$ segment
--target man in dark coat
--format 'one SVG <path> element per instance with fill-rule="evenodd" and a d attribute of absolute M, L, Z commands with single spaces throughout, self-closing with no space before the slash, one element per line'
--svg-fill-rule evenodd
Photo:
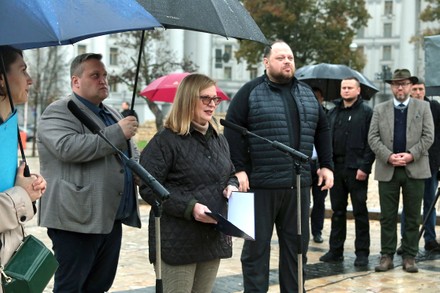
<path fill-rule="evenodd" d="M 369 248 L 370 244 L 368 211 L 366 202 L 367 198 L 368 176 L 371 172 L 371 167 L 375 157 L 368 144 L 368 132 L 373 110 L 364 103 L 360 95 L 361 91 L 359 80 L 354 77 L 349 77 L 341 81 L 341 94 L 342 100 L 335 101 L 336 107 L 329 111 L 328 117 L 332 132 L 333 158 L 335 169 L 335 181 L 330 193 L 331 204 L 333 209 L 330 239 L 330 250 L 320 258 L 321 261 L 334 263 L 343 261 L 344 244 L 346 237 L 346 216 L 349 193 L 351 200 L 355 222 L 356 235 L 355 244 L 355 251 L 356 255 L 355 266 L 364 266 L 368 265 Z"/>

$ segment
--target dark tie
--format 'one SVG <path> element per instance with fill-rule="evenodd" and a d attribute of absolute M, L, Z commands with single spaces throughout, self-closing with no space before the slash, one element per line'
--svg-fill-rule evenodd
<path fill-rule="evenodd" d="M 400 110 L 400 111 L 404 112 L 407 106 L 404 105 L 406 104 L 400 103 L 397 107 L 396 105 L 396 109 Z"/>

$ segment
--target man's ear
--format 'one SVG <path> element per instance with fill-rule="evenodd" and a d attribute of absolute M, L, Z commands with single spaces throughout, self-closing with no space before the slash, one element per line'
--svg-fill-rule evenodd
<path fill-rule="evenodd" d="M 77 76 L 72 76 L 71 80 L 71 84 L 72 88 L 79 88 L 79 82 L 80 78 Z"/>

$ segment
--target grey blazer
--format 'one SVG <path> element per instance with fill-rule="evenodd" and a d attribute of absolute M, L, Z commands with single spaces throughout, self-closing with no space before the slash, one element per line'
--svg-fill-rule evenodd
<path fill-rule="evenodd" d="M 111 232 L 124 187 L 124 170 L 121 159 L 110 145 L 97 135 L 90 132 L 67 108 L 67 104 L 70 99 L 101 128 L 105 137 L 121 150 L 127 150 L 127 142 L 120 127 L 116 124 L 106 127 L 102 120 L 98 117 L 72 94 L 65 99 L 56 101 L 47 107 L 40 119 L 37 138 L 40 163 L 40 171 L 47 181 L 47 189 L 40 201 L 39 220 L 39 225 L 46 227 L 82 233 L 107 234 Z M 124 223 L 131 226 L 140 227 L 139 206 Z M 113 108 L 105 106 L 112 114 L 117 122 L 123 117 Z M 138 159 L 139 153 L 130 140 L 132 152 L 134 159 Z M 139 203 L 136 197 L 135 202 Z"/>
<path fill-rule="evenodd" d="M 411 98 L 408 105 L 407 128 L 407 139 L 406 144 L 407 150 L 414 156 L 414 161 L 407 165 L 405 168 L 408 177 L 416 179 L 422 179 L 431 177 L 429 162 L 428 150 L 432 144 L 434 139 L 434 127 L 432 115 L 430 110 L 429 103 Z M 394 172 L 394 167 L 388 163 L 388 158 L 393 152 L 394 126 L 394 110 L 393 99 L 379 104 L 374 109 L 373 116 L 371 122 L 368 137 L 368 141 L 372 150 L 376 155 L 375 179 L 379 181 L 383 181 L 387 182 L 391 180 Z"/>

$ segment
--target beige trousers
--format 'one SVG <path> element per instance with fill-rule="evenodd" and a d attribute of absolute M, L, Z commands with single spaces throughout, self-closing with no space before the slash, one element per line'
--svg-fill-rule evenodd
<path fill-rule="evenodd" d="M 161 263 L 163 289 L 163 293 L 208 293 L 212 291 L 217 274 L 220 263 L 220 259 L 216 259 L 211 261 L 196 263 L 185 265 L 172 265 L 166 264 L 163 260 Z"/>

